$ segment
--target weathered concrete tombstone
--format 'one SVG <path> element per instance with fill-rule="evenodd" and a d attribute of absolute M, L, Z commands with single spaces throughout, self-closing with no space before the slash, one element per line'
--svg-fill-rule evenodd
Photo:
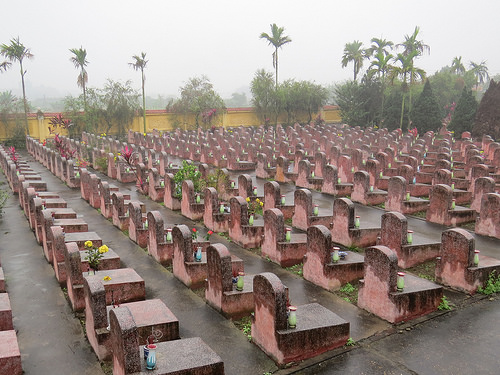
<path fill-rule="evenodd" d="M 89 201 L 90 206 L 96 209 L 100 209 L 101 207 L 101 200 L 99 194 L 99 188 L 101 181 L 101 179 L 95 174 L 90 174 L 88 181 L 89 182 L 90 190 L 89 198 L 88 203 Z"/>
<path fill-rule="evenodd" d="M 285 228 L 285 221 L 284 216 L 280 210 L 275 208 L 264 211 L 264 237 L 262 245 L 262 256 L 267 257 L 272 261 L 284 267 L 289 267 L 303 262 L 303 258 L 307 250 L 307 239 L 306 235 L 301 233 L 292 235 L 291 228 Z M 291 232 L 286 234 L 287 231 Z"/>
<path fill-rule="evenodd" d="M 353 184 L 351 183 L 342 182 L 339 178 L 338 173 L 338 169 L 336 166 L 327 164 L 324 168 L 323 173 L 323 180 L 322 193 L 333 195 L 339 197 L 343 197 L 351 195 L 353 188 Z"/>
<path fill-rule="evenodd" d="M 357 202 L 366 205 L 378 205 L 385 202 L 387 196 L 387 192 L 379 189 L 370 183 L 370 178 L 369 174 L 365 171 L 358 171 L 354 173 L 353 184 L 353 190 L 351 198 L 352 202 Z"/>
<path fill-rule="evenodd" d="M 480 212 L 479 216 L 476 221 L 475 228 L 475 232 L 479 234 L 497 238 L 500 238 L 500 194 L 494 193 L 487 193 L 482 196 Z"/>
<path fill-rule="evenodd" d="M 389 211 L 394 211 L 406 214 L 410 214 L 422 211 L 426 211 L 429 205 L 429 201 L 411 196 L 410 187 L 404 177 L 398 176 L 394 176 L 389 179 L 386 203 L 385 204 L 385 209 Z"/>
<path fill-rule="evenodd" d="M 264 211 L 268 209 L 275 208 L 279 209 L 283 214 L 285 220 L 292 218 L 294 211 L 294 204 L 287 204 L 285 195 L 281 195 L 281 189 L 279 184 L 275 181 L 267 181 L 264 185 L 264 204 L 263 209 Z"/>
<path fill-rule="evenodd" d="M 120 229 L 122 231 L 129 230 L 129 206 L 130 200 L 127 200 L 124 194 L 120 192 L 113 192 L 111 196 L 112 202 L 112 219 L 113 225 Z"/>
<path fill-rule="evenodd" d="M 231 239 L 240 245 L 245 248 L 251 248 L 260 247 L 263 241 L 264 227 L 262 222 L 259 218 L 252 224 L 250 224 L 247 201 L 242 197 L 239 196 L 230 198 L 230 209 L 229 236 Z"/>
<path fill-rule="evenodd" d="M 430 204 L 426 214 L 426 220 L 435 223 L 447 226 L 456 226 L 459 224 L 475 221 L 476 213 L 474 210 L 456 205 L 456 204 L 453 200 L 453 190 L 448 186 L 443 184 L 440 184 L 433 186 L 430 196 Z"/>
<path fill-rule="evenodd" d="M 174 180 L 174 175 L 171 173 L 166 173 L 164 177 L 165 185 L 164 199 L 164 203 L 165 207 L 174 210 L 181 210 L 181 199 L 176 196 L 176 184 Z"/>
<path fill-rule="evenodd" d="M 395 252 L 384 246 L 374 246 L 365 250 L 365 267 L 364 276 L 358 294 L 358 306 L 392 323 L 397 323 L 414 319 L 432 312 L 436 310 L 442 299 L 444 289 L 428 280 L 408 274 L 404 275 L 398 273 L 398 260 Z"/>
<path fill-rule="evenodd" d="M 159 172 L 157 167 L 155 167 L 150 169 L 148 173 L 148 177 L 150 182 L 148 188 L 148 194 L 151 199 L 156 202 L 163 202 L 164 200 L 165 187 L 165 183 L 163 178 Z"/>
<path fill-rule="evenodd" d="M 159 211 L 150 211 L 147 213 L 148 227 L 148 245 L 147 243 L 148 252 L 155 260 L 163 265 L 167 265 L 172 263 L 173 255 L 173 249 L 172 228 L 165 228 L 163 218 Z M 170 232 L 169 238 L 167 238 L 167 233 Z"/>
<path fill-rule="evenodd" d="M 323 178 L 315 174 L 315 167 L 311 164 L 309 160 L 300 160 L 298 168 L 298 174 L 297 178 L 295 182 L 296 186 L 304 188 L 317 190 L 321 191 L 323 183 Z"/>
<path fill-rule="evenodd" d="M 68 295 L 73 311 L 78 312 L 83 311 L 85 305 L 83 284 L 84 282 L 84 278 L 83 273 L 89 270 L 88 262 L 85 258 L 88 253 L 88 251 L 80 249 L 76 242 L 70 242 L 65 244 L 64 260 L 66 275 L 66 285 Z M 120 268 L 120 258 L 111 248 L 104 255 L 99 264 L 99 271 L 104 271 L 110 269 L 115 269 Z"/>
<path fill-rule="evenodd" d="M 490 193 L 495 193 L 495 180 L 490 177 L 480 177 L 475 180 L 475 185 L 474 192 L 471 204 L 471 209 L 475 210 L 479 215 L 481 208 L 481 202 L 483 198 L 483 195 Z"/>
<path fill-rule="evenodd" d="M 299 306 L 290 314 L 296 317 L 296 322 L 289 323 L 287 316 L 287 302 L 288 292 L 286 287 L 274 273 L 262 273 L 254 277 L 253 284 L 255 304 L 255 314 L 252 318 L 252 327 L 251 332 L 253 342 L 258 346 L 280 366 L 291 362 L 295 362 L 316 356 L 322 353 L 344 345 L 349 337 L 349 323 L 324 307 L 316 303 Z M 292 328 L 293 323 L 297 324 Z"/>
<path fill-rule="evenodd" d="M 309 226 L 314 225 L 324 225 L 331 228 L 333 220 L 332 215 L 319 215 L 319 207 L 313 207 L 312 194 L 308 189 L 297 189 L 294 193 L 294 206 L 295 204 L 294 214 L 292 218 L 292 226 L 302 230 L 306 231 Z"/>
<path fill-rule="evenodd" d="M 363 274 L 364 257 L 360 254 L 350 251 L 344 252 L 344 256 L 339 255 L 339 259 L 334 259 L 334 248 L 335 244 L 332 241 L 332 237 L 329 229 L 322 225 L 313 225 L 307 229 L 307 251 L 304 259 L 303 274 L 305 279 L 329 291 L 337 290 L 343 285 L 347 283 L 361 278 Z"/>
<path fill-rule="evenodd" d="M 234 319 L 238 319 L 251 313 L 254 309 L 253 286 L 253 275 L 239 274 L 243 272 L 243 266 L 237 274 L 233 267 L 232 257 L 226 246 L 222 244 L 212 244 L 207 249 L 207 263 L 208 267 L 207 278 L 207 286 L 205 292 L 205 298 L 208 304 L 225 316 Z M 238 290 L 237 284 L 233 280 L 240 277 L 243 278 L 243 284 L 241 290 Z"/>
<path fill-rule="evenodd" d="M 331 227 L 332 241 L 340 244 L 346 247 L 357 247 L 361 248 L 369 246 L 375 245 L 380 232 L 380 227 L 365 227 L 361 218 L 355 216 L 355 208 L 353 202 L 347 198 L 338 198 L 334 200 L 333 209 L 333 224 Z"/>
<path fill-rule="evenodd" d="M 441 259 L 437 262 L 436 269 L 436 280 L 443 284 L 462 291 L 472 294 L 487 281 L 491 273 L 495 271 L 497 275 L 500 271 L 500 261 L 497 259 L 480 255 L 476 253 L 474 237 L 466 230 L 459 228 L 454 228 L 442 232 L 441 249 L 440 253 Z"/>
<path fill-rule="evenodd" d="M 113 307 L 128 302 L 143 301 L 145 298 L 145 285 L 144 281 L 133 269 L 127 268 L 109 270 L 92 276 L 84 275 L 85 319 L 86 323 L 85 327 L 87 336 L 90 343 L 100 361 L 109 359 L 111 354 L 110 348 L 108 325 L 108 310 L 107 306 Z M 103 276 L 108 276 L 110 280 L 103 280 Z"/>
<path fill-rule="evenodd" d="M 13 324 L 13 319 L 11 306 L 9 297 L 9 293 L 2 292 L 0 295 L 0 331 L 6 331 L 14 329 Z"/>
<path fill-rule="evenodd" d="M 144 204 L 139 201 L 131 201 L 128 206 L 129 218 L 129 224 L 128 228 L 129 234 L 129 238 L 138 245 L 143 248 L 147 248 L 148 236 L 148 232 L 149 224 L 147 221 L 147 217 L 144 213 Z"/>
<path fill-rule="evenodd" d="M 424 243 L 417 241 L 412 231 L 408 231 L 408 223 L 405 216 L 398 212 L 387 212 L 382 215 L 381 223 L 380 240 L 377 245 L 383 245 L 395 252 L 398 258 L 398 266 L 402 268 L 408 268 L 424 262 L 428 260 L 435 259 L 439 254 L 441 243 Z"/>
<path fill-rule="evenodd" d="M 201 199 L 201 194 L 195 193 L 193 181 L 189 180 L 184 180 L 182 183 L 182 190 L 181 211 L 182 215 L 192 220 L 199 220 L 203 218 L 205 206 L 203 199 Z"/>
<path fill-rule="evenodd" d="M 227 211 L 228 204 L 219 200 L 218 194 L 216 188 L 209 187 L 204 190 L 204 206 L 203 221 L 205 226 L 210 230 L 214 232 L 228 232 L 230 215 Z"/>
<path fill-rule="evenodd" d="M 224 375 L 224 365 L 220 357 L 214 352 L 199 338 L 185 339 L 159 342 L 155 344 L 157 357 L 154 373 L 158 375 L 165 375 L 169 374 L 176 375 L 201 374 L 208 375 Z M 113 375 L 138 374 L 152 373 L 146 367 L 146 363 L 144 359 L 138 324 L 134 315 L 128 307 L 119 307 L 110 311 L 110 324 L 113 371 Z"/>

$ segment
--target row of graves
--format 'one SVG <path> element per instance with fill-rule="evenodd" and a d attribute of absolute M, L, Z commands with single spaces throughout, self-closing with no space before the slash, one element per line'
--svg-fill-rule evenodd
<path fill-rule="evenodd" d="M 0 258 L 0 374 L 6 374 L 19 375 L 23 374 L 20 349 L 18 343 L 16 331 L 13 324 L 13 318 L 9 295 L 5 281 L 5 277 Z M 17 161 L 17 156 L 12 150 L 0 148 L 2 164 L 2 169 L 5 164 L 4 164 L 3 160 L 7 160 L 12 155 Z M 31 175 L 30 178 L 39 179 L 39 176 Z M 21 163 L 18 168 L 23 168 L 27 167 Z"/>
<path fill-rule="evenodd" d="M 244 247 L 262 247 L 262 256 L 286 267 L 303 262 L 304 278 L 328 290 L 337 290 L 345 283 L 362 278 L 358 299 L 359 306 L 393 323 L 409 320 L 434 311 L 442 300 L 443 290 L 439 285 L 400 271 L 430 259 L 437 259 L 436 280 L 441 284 L 473 294 L 500 265 L 498 260 L 479 255 L 470 232 L 459 228 L 444 230 L 440 243 L 423 244 L 413 237 L 402 208 L 415 199 L 423 208 L 412 212 L 426 211 L 427 220 L 447 225 L 464 223 L 456 212 L 473 210 L 458 205 L 456 197 L 482 195 L 479 201 L 486 206 L 484 196 L 495 196 L 495 157 L 497 148 L 492 140 L 485 137 L 481 144 L 475 144 L 469 138 L 454 143 L 448 133 L 436 138 L 431 132 L 420 138 L 395 132 L 352 129 L 338 126 L 296 127 L 286 129 L 240 128 L 231 131 L 154 133 L 150 134 L 129 133 L 128 143 L 83 133 L 83 142 L 64 139 L 80 155 L 94 161 L 104 157 L 108 162 L 107 175 L 122 182 L 136 182 L 140 192 L 193 220 L 202 220 L 208 230 L 227 233 L 232 240 Z M 228 317 L 238 317 L 252 312 L 252 340 L 279 364 L 305 359 L 344 344 L 349 336 L 349 323 L 318 304 L 295 307 L 287 306 L 287 289 L 274 274 L 245 275 L 242 261 L 229 253 L 224 245 L 201 241 L 185 226 L 174 226 L 164 223 L 160 211 L 145 212 L 140 202 L 129 201 L 125 195 L 84 168 L 68 170 L 68 162 L 35 140 L 27 138 L 27 146 L 30 153 L 64 181 L 70 174 L 79 179 L 82 197 L 120 228 L 128 230 L 130 239 L 143 247 L 161 264 L 172 264 L 173 274 L 187 286 L 193 288 L 205 284 L 207 302 Z M 217 188 L 208 188 L 201 194 L 195 193 L 192 181 L 183 180 L 180 199 L 175 193 L 174 173 L 180 168 L 168 162 L 171 155 L 196 163 L 203 177 L 216 167 L 227 177 Z M 378 228 L 364 228 L 355 212 L 353 201 L 371 205 L 385 202 L 387 210 Z M 334 195 L 333 212 L 322 216 L 313 201 L 310 188 Z M 249 174 L 240 174 L 236 182 L 229 179 L 229 171 L 243 172 L 255 170 L 258 177 L 275 180 L 264 183 L 264 194 L 260 197 Z M 292 205 L 281 196 L 279 182 L 293 182 L 297 187 Z M 251 208 L 255 202 L 262 202 L 264 217 L 253 217 Z M 488 227 L 500 224 L 481 210 L 471 215 L 489 221 Z M 477 180 L 493 181 L 491 192 L 479 189 Z M 294 233 L 284 224 L 287 219 L 292 219 L 292 226 L 304 232 Z M 364 255 L 347 251 L 348 247 L 366 248 Z M 483 170 L 476 165 L 486 166 L 488 176 L 479 176 L 472 171 Z M 444 211 L 448 221 L 442 222 L 432 218 Z M 450 186 L 443 183 L 442 176 L 450 177 Z M 371 200 L 373 196 L 384 196 L 384 201 Z M 393 204 L 394 196 L 400 197 L 400 205 Z M 470 191 L 472 176 L 476 191 Z M 290 317 L 298 321 L 298 325 L 290 324 Z"/>
<path fill-rule="evenodd" d="M 132 268 L 121 268 L 119 252 L 107 247 L 103 242 L 98 233 L 89 231 L 88 226 L 57 192 L 47 192 L 47 184 L 17 155 L 12 156 L 3 148 L 0 152 L 0 163 L 12 190 L 18 194 L 20 205 L 47 261 L 53 266 L 55 276 L 61 286 L 67 288 L 68 298 L 74 313 L 84 311 L 86 336 L 100 361 L 112 360 L 114 374 L 142 374 L 154 369 L 156 374 L 224 374 L 224 364 L 218 355 L 198 337 L 179 338 L 179 321 L 161 299 L 146 299 L 146 287 L 143 278 Z M 2 339 L 0 347 L 0 374 L 22 374 L 21 359 L 12 325 L 6 326 L 8 301 L 1 298 L 0 313 L 0 335 Z M 96 264 L 91 253 L 103 255 Z"/>

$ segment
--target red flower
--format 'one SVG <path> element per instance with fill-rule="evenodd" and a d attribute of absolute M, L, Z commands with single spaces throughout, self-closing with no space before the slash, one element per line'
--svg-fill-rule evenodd
<path fill-rule="evenodd" d="M 208 233 L 210 235 L 214 234 L 213 233 L 213 231 L 209 230 Z"/>
<path fill-rule="evenodd" d="M 197 232 L 196 228 L 192 228 L 192 230 L 195 234 Z"/>

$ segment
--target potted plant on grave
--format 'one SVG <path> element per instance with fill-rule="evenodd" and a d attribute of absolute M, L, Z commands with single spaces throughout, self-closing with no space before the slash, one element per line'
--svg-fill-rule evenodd
<path fill-rule="evenodd" d="M 87 254 L 84 259 L 88 261 L 89 267 L 89 274 L 93 274 L 97 271 L 99 267 L 100 261 L 109 250 L 109 248 L 105 245 L 98 247 L 94 246 L 92 241 L 88 240 L 84 244 L 86 251 L 87 249 Z"/>
<path fill-rule="evenodd" d="M 258 214 L 262 215 L 262 210 L 264 203 L 258 198 L 254 200 L 251 200 L 248 196 L 246 199 L 248 210 L 249 219 L 248 222 L 250 226 L 252 226 L 256 215 Z"/>

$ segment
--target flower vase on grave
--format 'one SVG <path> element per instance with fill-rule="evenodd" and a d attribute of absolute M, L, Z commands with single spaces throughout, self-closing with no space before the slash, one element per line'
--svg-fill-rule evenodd
<path fill-rule="evenodd" d="M 337 180 L 337 184 L 341 184 L 341 178 L 338 178 Z"/>
<path fill-rule="evenodd" d="M 319 212 L 319 206 L 316 204 L 315 203 L 313 210 L 313 212 L 314 216 L 318 216 Z"/>
<path fill-rule="evenodd" d="M 391 169 L 392 165 L 389 161 L 388 166 L 389 169 L 390 167 Z"/>
<path fill-rule="evenodd" d="M 451 185 L 451 189 L 454 190 L 455 189 L 455 185 L 453 182 Z"/>
<path fill-rule="evenodd" d="M 397 275 L 397 291 L 401 292 L 402 291 L 403 291 L 405 284 L 404 278 L 405 274 L 404 272 L 398 272 Z"/>
<path fill-rule="evenodd" d="M 257 187 L 253 187 L 253 192 L 254 196 L 257 196 Z"/>
<path fill-rule="evenodd" d="M 197 194 L 196 197 L 196 202 L 198 205 L 201 201 L 201 198 L 199 194 Z"/>
<path fill-rule="evenodd" d="M 340 259 L 340 255 L 339 252 L 340 248 L 339 247 L 335 247 L 333 248 L 332 257 L 332 261 L 333 263 L 337 263 Z"/>
<path fill-rule="evenodd" d="M 286 200 L 285 195 L 281 195 L 281 205 L 285 206 L 284 205 L 286 204 Z"/>
<path fill-rule="evenodd" d="M 146 369 L 149 370 L 154 370 L 156 367 L 156 350 L 157 346 L 153 344 L 150 344 L 147 346 L 148 350 L 148 356 L 146 362 Z"/>
<path fill-rule="evenodd" d="M 296 327 L 297 321 L 296 313 L 297 307 L 293 306 L 289 306 L 288 324 L 289 328 L 293 328 L 292 329 Z"/>
<path fill-rule="evenodd" d="M 412 183 L 415 184 L 416 184 L 416 177 L 413 177 Z"/>
<path fill-rule="evenodd" d="M 167 242 L 172 242 L 172 228 L 167 228 L 166 239 Z"/>
<path fill-rule="evenodd" d="M 408 230 L 407 233 L 407 244 L 410 245 L 412 244 L 413 240 L 413 232 L 412 230 Z"/>
<path fill-rule="evenodd" d="M 202 258 L 202 248 L 200 245 L 198 248 L 197 246 L 197 250 L 195 254 L 195 261 L 197 262 L 201 262 Z"/>
<path fill-rule="evenodd" d="M 410 199 L 410 192 L 407 192 L 406 195 L 406 201 L 409 201 Z"/>
<path fill-rule="evenodd" d="M 270 162 L 267 163 L 267 168 L 271 168 Z"/>
<path fill-rule="evenodd" d="M 356 216 L 355 219 L 355 228 L 360 228 L 360 216 Z"/>
<path fill-rule="evenodd" d="M 238 277 L 236 285 L 236 290 L 239 291 L 243 291 L 244 285 L 244 276 L 245 276 L 244 272 L 239 272 L 238 275 Z"/>
<path fill-rule="evenodd" d="M 452 199 L 451 209 L 454 210 L 456 207 L 456 200 L 454 199 Z"/>
<path fill-rule="evenodd" d="M 370 186 L 369 191 L 372 192 L 374 191 L 374 186 Z"/>
<path fill-rule="evenodd" d="M 235 185 L 235 182 L 234 181 L 230 181 L 230 185 L 231 189 L 234 189 Z"/>
<path fill-rule="evenodd" d="M 383 172 L 382 171 L 379 173 L 379 177 L 382 178 L 383 176 Z"/>
<path fill-rule="evenodd" d="M 479 264 L 479 255 L 480 251 L 478 250 L 474 250 L 474 255 L 473 262 L 475 267 L 477 267 Z"/>
<path fill-rule="evenodd" d="M 220 204 L 219 212 L 222 214 L 224 213 L 225 209 L 224 204 Z"/>
<path fill-rule="evenodd" d="M 286 242 L 290 242 L 291 240 L 291 230 L 290 228 L 286 228 L 286 234 L 285 236 Z"/>
<path fill-rule="evenodd" d="M 248 222 L 250 226 L 253 226 L 254 220 L 254 216 L 252 213 L 249 218 Z"/>
<path fill-rule="evenodd" d="M 160 183 L 160 187 L 163 188 L 165 187 L 164 180 L 161 180 Z"/>
<path fill-rule="evenodd" d="M 315 178 L 315 172 L 313 172 L 315 171 L 311 172 L 311 178 Z"/>
<path fill-rule="evenodd" d="M 78 171 L 76 174 L 76 178 L 79 178 L 80 177 L 80 173 Z"/>
<path fill-rule="evenodd" d="M 95 275 L 95 271 L 96 272 L 93 268 L 89 268 L 88 273 L 89 276 Z"/>

